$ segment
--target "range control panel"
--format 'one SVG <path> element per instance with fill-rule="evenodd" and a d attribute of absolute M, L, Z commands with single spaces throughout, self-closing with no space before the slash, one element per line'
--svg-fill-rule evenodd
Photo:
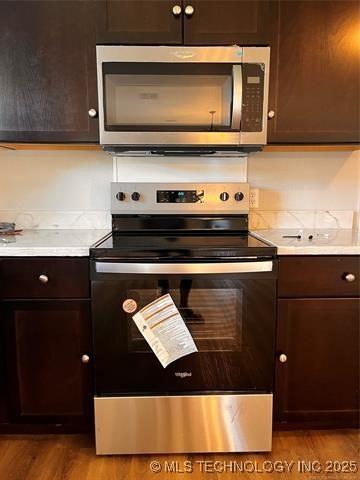
<path fill-rule="evenodd" d="M 111 186 L 111 214 L 201 214 L 232 214 L 249 213 L 249 185 L 245 183 L 211 183 L 197 184 L 175 183 L 170 184 L 160 183 L 141 183 L 113 182 Z"/>

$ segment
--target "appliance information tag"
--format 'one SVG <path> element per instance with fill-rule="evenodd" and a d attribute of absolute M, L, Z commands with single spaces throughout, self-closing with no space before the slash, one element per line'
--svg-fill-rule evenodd
<path fill-rule="evenodd" d="M 132 317 L 141 333 L 150 346 L 164 368 L 174 361 L 185 356 L 198 351 L 191 335 L 186 325 L 170 295 L 166 294 L 144 307 Z"/>

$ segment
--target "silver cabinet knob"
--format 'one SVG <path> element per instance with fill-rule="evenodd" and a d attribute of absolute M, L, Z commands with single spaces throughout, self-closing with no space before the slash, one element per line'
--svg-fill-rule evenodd
<path fill-rule="evenodd" d="M 287 361 L 287 355 L 283 353 L 279 355 L 279 361 L 282 363 L 286 363 Z"/>
<path fill-rule="evenodd" d="M 356 279 L 355 275 L 351 273 L 347 273 L 346 275 L 345 273 L 345 280 L 350 283 L 355 281 Z"/>
<path fill-rule="evenodd" d="M 189 17 L 191 17 L 194 13 L 194 7 L 190 5 L 187 5 L 185 9 L 185 14 Z"/>
<path fill-rule="evenodd" d="M 182 9 L 180 5 L 174 5 L 172 9 L 173 15 L 176 17 L 180 16 L 182 12 Z"/>
<path fill-rule="evenodd" d="M 97 110 L 93 108 L 92 108 L 88 110 L 88 114 L 91 118 L 95 118 L 97 115 Z"/>
<path fill-rule="evenodd" d="M 275 117 L 275 112 L 272 110 L 271 109 L 268 113 L 268 118 L 271 119 Z"/>
<path fill-rule="evenodd" d="M 44 284 L 48 283 L 49 279 L 47 275 L 43 274 L 42 273 L 39 277 L 39 281 L 43 284 Z"/>
<path fill-rule="evenodd" d="M 82 363 L 87 364 L 89 362 L 90 358 L 88 355 L 84 354 L 85 355 L 82 355 L 81 359 Z"/>

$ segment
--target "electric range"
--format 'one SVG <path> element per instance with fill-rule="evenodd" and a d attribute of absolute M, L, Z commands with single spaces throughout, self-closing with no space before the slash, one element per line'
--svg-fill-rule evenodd
<path fill-rule="evenodd" d="M 250 235 L 248 231 L 249 184 L 147 184 L 113 183 L 112 188 L 112 234 L 91 249 L 92 314 L 94 347 L 96 448 L 98 454 L 267 451 L 271 449 L 273 376 L 274 372 L 277 262 L 275 248 Z M 176 360 L 164 369 L 131 318 L 138 311 L 164 294 L 170 294 L 193 338 L 198 351 Z M 130 301 L 135 307 L 130 311 L 124 307 Z"/>

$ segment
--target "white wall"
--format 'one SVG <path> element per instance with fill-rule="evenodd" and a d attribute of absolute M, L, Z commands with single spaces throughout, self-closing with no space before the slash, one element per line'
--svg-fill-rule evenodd
<path fill-rule="evenodd" d="M 259 153 L 250 155 L 248 163 L 248 178 L 251 185 L 260 189 L 259 210 L 358 210 L 360 202 L 360 150 L 352 152 L 297 152 L 291 153 L 283 152 Z"/>
<path fill-rule="evenodd" d="M 22 211 L 26 210 L 99 211 L 108 210 L 110 202 L 109 183 L 112 178 L 112 158 L 103 152 L 85 151 L 13 151 L 0 148 L 0 210 L 13 210 Z"/>
<path fill-rule="evenodd" d="M 247 182 L 247 162 L 246 158 L 215 158 L 193 157 L 118 157 L 116 160 L 115 179 L 118 181 L 151 182 Z"/>
<path fill-rule="evenodd" d="M 0 149 L 0 210 L 95 211 L 108 211 L 110 206 L 109 185 L 113 177 L 112 157 L 102 152 L 88 151 L 12 151 Z M 260 199 L 259 210 L 352 210 L 360 212 L 360 151 L 355 152 L 288 153 L 258 153 L 250 155 L 248 162 L 248 176 L 251 186 L 260 188 Z M 200 181 L 244 181 L 246 177 L 246 160 L 238 158 L 218 159 L 194 158 L 120 158 L 117 162 L 118 181 Z"/>

